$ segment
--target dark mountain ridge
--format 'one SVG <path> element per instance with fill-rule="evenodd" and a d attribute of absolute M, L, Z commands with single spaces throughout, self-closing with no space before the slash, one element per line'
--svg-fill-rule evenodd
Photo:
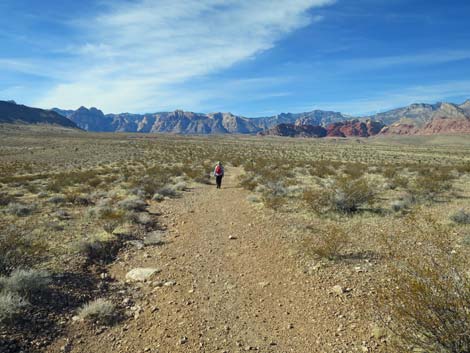
<path fill-rule="evenodd" d="M 8 123 L 13 124 L 17 123 L 22 124 L 48 124 L 71 128 L 77 128 L 76 124 L 70 120 L 54 111 L 39 109 L 17 104 L 13 101 L 0 101 L 0 123 Z"/>

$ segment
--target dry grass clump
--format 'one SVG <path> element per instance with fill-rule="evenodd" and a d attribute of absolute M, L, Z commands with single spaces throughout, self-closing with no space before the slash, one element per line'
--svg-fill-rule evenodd
<path fill-rule="evenodd" d="M 33 269 L 16 269 L 8 276 L 0 277 L 0 290 L 13 293 L 17 293 L 28 298 L 34 294 L 45 290 L 51 282 L 50 274 L 45 271 Z"/>
<path fill-rule="evenodd" d="M 438 223 L 429 216 L 418 219 L 415 214 L 407 219 L 407 230 L 401 234 L 392 234 L 388 240 L 390 253 L 393 261 L 389 275 L 390 286 L 383 289 L 379 297 L 378 309 L 382 311 L 386 324 L 397 337 L 393 342 L 395 352 L 423 351 L 433 353 L 458 353 L 470 351 L 470 291 L 470 278 L 465 268 L 465 255 L 457 253 L 452 245 L 453 234 L 449 228 Z"/>
<path fill-rule="evenodd" d="M 311 228 L 311 236 L 309 236 L 307 241 L 304 241 L 306 251 L 322 259 L 335 260 L 340 256 L 341 252 L 350 242 L 350 238 L 345 230 L 339 226 L 334 224 L 330 224 L 320 228 Z"/>
<path fill-rule="evenodd" d="M 116 306 L 111 302 L 105 299 L 100 298 L 86 304 L 80 309 L 78 315 L 81 320 L 89 322 L 104 324 L 108 325 L 113 323 L 117 318 L 117 313 Z"/>
<path fill-rule="evenodd" d="M 12 322 L 16 318 L 22 314 L 24 309 L 29 305 L 28 301 L 26 300 L 17 293 L 4 291 L 0 291 L 0 323 L 4 323 L 4 324 Z"/>

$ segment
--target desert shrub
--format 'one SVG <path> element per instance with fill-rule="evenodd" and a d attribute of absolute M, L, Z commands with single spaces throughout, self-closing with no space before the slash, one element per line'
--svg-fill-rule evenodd
<path fill-rule="evenodd" d="M 384 168 L 382 173 L 385 178 L 392 179 L 397 175 L 397 169 L 395 167 L 391 166 L 386 166 L 388 167 Z"/>
<path fill-rule="evenodd" d="M 208 185 L 211 185 L 210 174 L 211 173 L 204 173 L 203 175 L 195 178 L 194 179 L 195 182 Z"/>
<path fill-rule="evenodd" d="M 414 184 L 411 189 L 411 192 L 415 193 L 419 197 L 426 199 L 433 199 L 444 192 L 449 191 L 452 187 L 451 181 L 453 178 L 449 172 L 445 170 L 436 170 L 432 171 L 428 171 L 418 175 L 415 180 Z"/>
<path fill-rule="evenodd" d="M 85 195 L 75 191 L 70 191 L 65 193 L 65 198 L 66 202 L 73 203 L 71 204 L 82 206 L 88 206 L 93 204 L 93 203 L 89 197 Z"/>
<path fill-rule="evenodd" d="M 144 193 L 145 197 L 150 197 L 160 188 L 162 184 L 159 181 L 151 179 L 143 179 L 140 184 L 140 188 Z"/>
<path fill-rule="evenodd" d="M 393 211 L 396 212 L 403 212 L 411 208 L 415 202 L 416 201 L 412 195 L 405 195 L 399 199 L 391 202 L 390 206 Z"/>
<path fill-rule="evenodd" d="M 113 260 L 122 245 L 119 240 L 110 236 L 103 236 L 98 235 L 90 239 L 83 239 L 73 245 L 73 249 L 79 254 L 85 257 L 88 262 L 95 263 L 95 262 L 102 263 L 106 263 Z"/>
<path fill-rule="evenodd" d="M 82 171 L 78 170 L 74 171 L 62 172 L 54 175 L 49 181 L 46 188 L 47 190 L 55 192 L 60 192 L 66 188 L 75 185 L 89 184 L 91 181 L 96 180 L 97 173 L 92 170 L 88 170 Z"/>
<path fill-rule="evenodd" d="M 80 308 L 78 315 L 80 319 L 85 321 L 92 322 L 97 322 L 103 324 L 111 324 L 115 321 L 117 317 L 117 313 L 115 305 L 111 302 L 107 300 L 101 298 L 86 304 Z"/>
<path fill-rule="evenodd" d="M 259 185 L 259 178 L 254 175 L 255 174 L 248 173 L 246 174 L 241 176 L 239 180 L 239 183 L 241 187 L 246 189 L 252 191 Z"/>
<path fill-rule="evenodd" d="M 35 293 L 45 290 L 51 281 L 50 275 L 45 271 L 33 269 L 16 269 L 7 277 L 0 277 L 0 289 L 4 291 L 19 293 L 20 294 L 28 297 Z"/>
<path fill-rule="evenodd" d="M 254 203 L 258 203 L 262 201 L 260 199 L 257 195 L 253 194 L 251 194 L 247 196 L 247 200 L 250 202 Z"/>
<path fill-rule="evenodd" d="M 47 199 L 47 202 L 55 204 L 62 204 L 66 202 L 66 198 L 62 195 L 55 195 Z"/>
<path fill-rule="evenodd" d="M 336 225 L 330 223 L 330 225 L 317 229 L 311 229 L 312 235 L 305 243 L 305 248 L 317 257 L 332 260 L 337 259 L 343 249 L 349 242 L 349 237 L 343 229 Z"/>
<path fill-rule="evenodd" d="M 167 185 L 167 186 L 160 188 L 158 191 L 159 194 L 165 197 L 175 197 L 179 196 L 179 194 L 177 190 L 171 185 Z"/>
<path fill-rule="evenodd" d="M 118 206 L 122 209 L 129 211 L 143 211 L 145 210 L 147 206 L 146 202 L 138 198 L 128 198 L 124 200 L 123 200 L 118 203 Z"/>
<path fill-rule="evenodd" d="M 173 184 L 173 188 L 177 191 L 183 191 L 187 190 L 187 184 L 184 182 L 179 182 L 174 185 Z"/>
<path fill-rule="evenodd" d="M 390 185 L 392 189 L 394 189 L 398 187 L 405 188 L 407 188 L 409 184 L 409 178 L 403 177 L 405 176 L 396 175 L 391 179 L 389 181 Z"/>
<path fill-rule="evenodd" d="M 19 203 L 11 203 L 7 206 L 6 211 L 7 213 L 20 217 L 24 217 L 29 215 L 36 209 L 36 205 L 34 204 L 27 205 Z"/>
<path fill-rule="evenodd" d="M 313 211 L 320 214 L 324 213 L 329 211 L 331 206 L 330 199 L 330 195 L 323 190 L 325 189 L 306 189 L 303 193 L 302 198 Z"/>
<path fill-rule="evenodd" d="M 17 293 L 15 293 L 4 291 L 0 291 L 0 323 L 6 323 L 10 322 L 20 315 L 23 311 L 25 307 L 26 307 L 30 304 Z"/>
<path fill-rule="evenodd" d="M 14 197 L 5 192 L 0 192 L 0 206 L 7 206 L 9 203 L 14 201 Z"/>
<path fill-rule="evenodd" d="M 146 213 L 140 213 L 136 214 L 132 214 L 136 216 L 137 217 L 133 218 L 134 223 L 136 223 L 142 225 L 143 225 L 149 228 L 153 228 L 156 224 L 156 221 L 154 216 L 153 218 L 150 214 Z"/>
<path fill-rule="evenodd" d="M 450 218 L 453 222 L 460 224 L 470 224 L 470 213 L 465 211 L 464 209 L 460 209 L 460 210 L 451 215 Z"/>
<path fill-rule="evenodd" d="M 356 211 L 365 204 L 369 204 L 373 202 L 375 197 L 375 193 L 370 186 L 366 179 L 353 179 L 344 177 L 336 180 L 332 189 L 332 204 L 335 210 L 345 213 L 351 213 Z"/>
<path fill-rule="evenodd" d="M 15 227 L 4 228 L 0 235 L 0 274 L 9 274 L 13 269 L 24 266 L 31 266 L 41 261 L 47 252 L 47 246 L 43 239 L 34 238 L 30 236 L 26 236 Z"/>
<path fill-rule="evenodd" d="M 331 211 L 342 213 L 352 213 L 358 211 L 363 205 L 372 203 L 375 198 L 375 192 L 366 180 L 363 178 L 356 179 L 351 177 L 339 177 L 330 184 L 326 185 L 324 189 L 318 190 L 306 190 L 303 194 L 303 198 L 316 213 L 325 213 Z"/>
<path fill-rule="evenodd" d="M 280 209 L 287 201 L 287 191 L 283 184 L 278 182 L 279 183 L 268 183 L 261 197 L 262 201 L 266 207 L 276 210 Z"/>
<path fill-rule="evenodd" d="M 354 179 L 356 179 L 360 178 L 364 175 L 367 170 L 367 166 L 365 164 L 359 163 L 347 163 L 343 168 L 343 172 L 350 177 Z"/>
<path fill-rule="evenodd" d="M 160 202 L 164 200 L 164 196 L 158 193 L 157 193 L 153 195 L 152 200 L 155 201 Z"/>
<path fill-rule="evenodd" d="M 389 234 L 389 246 L 392 262 L 389 275 L 389 286 L 385 286 L 379 293 L 378 309 L 382 312 L 383 320 L 397 337 L 393 343 L 395 352 L 421 351 L 430 353 L 455 352 L 470 352 L 470 309 L 470 276 L 465 271 L 465 254 L 460 255 L 453 250 L 453 235 L 451 229 L 438 223 L 429 216 L 418 217 L 414 213 L 405 223 L 407 231 Z"/>
<path fill-rule="evenodd" d="M 461 243 L 466 246 L 470 246 L 470 232 L 469 234 L 465 234 L 462 238 Z"/>

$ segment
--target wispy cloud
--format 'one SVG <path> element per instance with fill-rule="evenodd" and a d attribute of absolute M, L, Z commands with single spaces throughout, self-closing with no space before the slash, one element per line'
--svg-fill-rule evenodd
<path fill-rule="evenodd" d="M 74 108 L 80 105 L 96 105 L 107 111 L 133 110 L 138 111 L 159 107 L 196 105 L 205 98 L 200 94 L 192 94 L 192 101 L 186 101 L 183 96 L 199 89 L 188 84 L 193 79 L 221 71 L 271 48 L 282 38 L 294 31 L 322 18 L 311 15 L 310 9 L 331 3 L 335 0 L 260 0 L 256 1 L 190 0 L 175 1 L 167 0 L 140 0 L 109 3 L 106 11 L 91 20 L 80 19 L 73 23 L 82 33 L 83 43 L 66 48 L 69 55 L 62 59 L 60 68 L 51 63 L 54 69 L 45 71 L 55 78 L 60 76 L 61 80 L 35 103 L 43 107 L 62 106 L 68 108 Z M 20 63 L 19 70 L 33 71 L 26 62 L 22 68 Z"/>
<path fill-rule="evenodd" d="M 354 115 L 368 115 L 404 106 L 415 103 L 434 103 L 438 101 L 447 101 L 457 99 L 465 100 L 470 98 L 470 80 L 462 80 L 460 81 L 449 81 L 438 84 L 412 86 L 398 90 L 379 92 L 376 94 L 365 98 L 339 102 L 331 102 L 319 103 L 312 107 L 303 107 L 303 110 L 318 109 L 328 109 L 340 111 L 347 114 Z M 458 100 L 453 103 L 461 103 Z"/>
<path fill-rule="evenodd" d="M 370 56 L 366 58 L 359 58 L 348 60 L 342 60 L 340 64 L 347 69 L 354 70 L 373 70 L 405 65 L 417 65 L 421 66 L 428 65 L 433 65 L 458 61 L 465 60 L 470 60 L 470 50 L 450 50 L 448 51 L 439 51 L 424 53 L 420 53 L 412 55 L 380 56 L 376 57 Z"/>

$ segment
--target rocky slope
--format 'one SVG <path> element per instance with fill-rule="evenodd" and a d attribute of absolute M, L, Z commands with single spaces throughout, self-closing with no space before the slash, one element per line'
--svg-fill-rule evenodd
<path fill-rule="evenodd" d="M 297 122 L 295 125 L 291 124 L 280 124 L 272 128 L 259 133 L 260 136 L 277 136 L 300 137 L 369 137 L 379 134 L 385 126 L 381 121 L 369 121 L 364 122 L 356 119 L 347 121 L 332 123 L 325 127 L 314 125 L 302 125 L 302 122 Z"/>
<path fill-rule="evenodd" d="M 32 124 L 48 124 L 61 126 L 69 128 L 77 128 L 77 125 L 63 116 L 55 112 L 36 108 L 33 108 L 17 104 L 13 101 L 0 101 L 0 123 L 9 123 Z"/>
<path fill-rule="evenodd" d="M 378 121 L 373 121 L 369 120 L 365 122 L 357 120 L 352 120 L 330 124 L 327 128 L 327 136 L 332 137 L 368 137 L 376 135 L 380 133 L 385 126 L 382 122 Z"/>
<path fill-rule="evenodd" d="M 258 133 L 258 135 L 263 136 L 274 136 L 297 137 L 326 137 L 328 131 L 323 127 L 319 126 L 307 125 L 281 124 L 267 130 Z"/>
<path fill-rule="evenodd" d="M 408 110 L 403 113 L 403 117 L 393 123 L 389 126 L 383 129 L 382 134 L 391 135 L 421 135 L 444 134 L 469 133 L 470 129 L 470 100 L 461 105 L 457 105 L 448 103 L 439 103 L 433 106 L 417 107 L 415 111 Z M 424 110 L 421 116 L 418 112 Z"/>

